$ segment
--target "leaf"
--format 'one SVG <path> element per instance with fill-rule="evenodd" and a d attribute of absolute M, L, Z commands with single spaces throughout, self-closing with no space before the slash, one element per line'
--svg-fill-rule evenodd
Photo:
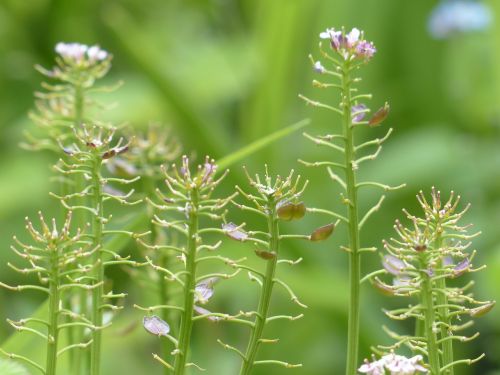
<path fill-rule="evenodd" d="M 225 169 L 231 165 L 247 157 L 278 140 L 310 124 L 310 119 L 304 119 L 289 126 L 267 135 L 259 139 L 224 157 L 217 161 L 218 169 L 220 171 Z"/>

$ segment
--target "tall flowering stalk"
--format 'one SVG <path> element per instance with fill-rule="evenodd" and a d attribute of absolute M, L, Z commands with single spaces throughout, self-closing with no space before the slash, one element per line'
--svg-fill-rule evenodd
<path fill-rule="evenodd" d="M 373 43 L 365 40 L 362 32 L 355 28 L 348 32 L 331 28 L 320 34 L 320 38 L 327 41 L 332 55 L 323 49 L 320 42 L 321 54 L 334 69 L 327 69 L 320 61 L 316 61 L 310 56 L 313 68 L 317 73 L 334 80 L 331 82 L 321 82 L 314 80 L 312 85 L 318 88 L 332 88 L 340 91 L 340 105 L 327 105 L 299 95 L 306 103 L 315 107 L 323 108 L 340 115 L 342 122 L 339 132 L 321 136 L 304 135 L 316 144 L 327 147 L 336 153 L 340 153 L 343 159 L 341 163 L 330 161 L 308 162 L 300 161 L 307 166 L 326 167 L 329 175 L 342 189 L 341 200 L 346 206 L 347 216 L 327 210 L 315 210 L 337 218 L 348 226 L 349 245 L 343 248 L 349 255 L 349 273 L 350 293 L 346 375 L 354 375 L 357 369 L 359 340 L 361 260 L 362 251 L 374 251 L 374 248 L 361 248 L 360 231 L 370 216 L 379 209 L 385 196 L 381 197 L 378 202 L 361 217 L 359 212 L 358 195 L 360 189 L 367 187 L 380 188 L 385 191 L 399 188 L 405 185 L 393 187 L 376 182 L 357 182 L 357 173 L 361 164 L 377 157 L 382 147 L 382 143 L 391 135 L 391 128 L 383 138 L 378 138 L 359 144 L 355 143 L 355 130 L 362 128 L 371 128 L 383 122 L 388 115 L 389 107 L 387 103 L 369 119 L 365 119 L 366 114 L 370 111 L 363 102 L 371 98 L 371 94 L 360 94 L 355 86 L 360 80 L 354 73 L 371 59 L 376 51 Z M 365 149 L 376 146 L 376 151 L 371 154 L 364 154 Z M 343 177 L 334 171 L 339 169 Z"/>
<path fill-rule="evenodd" d="M 270 307 L 273 290 L 275 285 L 279 285 L 285 289 L 293 302 L 304 308 L 308 306 L 300 302 L 290 287 L 283 281 L 276 277 L 277 266 L 281 264 L 296 265 L 303 259 L 299 258 L 295 261 L 280 259 L 280 249 L 282 241 L 290 238 L 295 239 L 305 239 L 311 241 L 320 241 L 329 237 L 334 229 L 334 224 L 329 224 L 317 229 L 310 235 L 294 235 L 280 234 L 280 221 L 288 221 L 301 219 L 306 214 L 306 206 L 299 200 L 308 182 L 300 184 L 300 176 L 294 178 L 292 170 L 286 179 L 278 176 L 274 179 L 269 175 L 267 169 L 263 179 L 257 174 L 254 179 L 247 174 L 249 185 L 256 191 L 256 195 L 250 194 L 237 186 L 239 192 L 253 207 L 233 202 L 238 208 L 258 215 L 267 222 L 267 231 L 244 231 L 244 224 L 238 226 L 232 223 L 225 224 L 224 230 L 229 237 L 235 240 L 254 243 L 256 255 L 266 262 L 264 273 L 247 266 L 239 266 L 248 271 L 249 277 L 260 285 L 261 289 L 257 310 L 244 314 L 253 318 L 249 325 L 251 332 L 245 353 L 229 345 L 220 342 L 224 347 L 234 351 L 242 358 L 240 375 L 249 375 L 256 365 L 274 364 L 289 368 L 300 367 L 302 364 L 292 364 L 277 360 L 257 360 L 258 350 L 262 344 L 271 343 L 276 343 L 278 339 L 264 339 L 264 329 L 268 323 L 282 319 L 293 320 L 301 318 L 303 314 L 295 316 L 283 315 L 270 316 Z"/>
<path fill-rule="evenodd" d="M 394 349 L 402 345 L 409 347 L 413 352 L 425 354 L 432 375 L 452 375 L 457 364 L 471 364 L 482 358 L 484 354 L 474 359 L 454 359 L 453 342 L 467 342 L 477 337 L 478 333 L 468 336 L 455 334 L 473 325 L 471 321 L 464 322 L 465 317 L 479 317 L 490 311 L 494 307 L 495 301 L 477 301 L 470 292 L 472 281 L 461 287 L 455 285 L 455 279 L 467 273 L 478 271 L 484 267 L 473 268 L 472 261 L 477 252 L 469 251 L 471 240 L 480 233 L 468 234 L 469 225 L 458 224 L 469 206 L 460 211 L 458 209 L 460 198 L 451 193 L 450 197 L 446 202 L 442 202 L 440 192 L 432 188 L 431 201 L 427 200 L 421 191 L 417 198 L 424 212 L 423 218 L 404 211 L 411 225 L 407 227 L 397 220 L 395 227 L 398 238 L 393 238 L 383 243 L 387 253 L 383 258 L 384 269 L 367 276 L 378 289 L 389 295 L 417 297 L 417 303 L 407 307 L 385 312 L 390 318 L 399 320 L 412 319 L 423 322 L 422 336 L 401 335 L 386 329 L 390 336 L 398 341 L 394 345 L 380 349 Z M 381 274 L 391 274 L 394 279 L 392 285 L 384 282 L 377 277 Z"/>
<path fill-rule="evenodd" d="M 35 367 L 46 375 L 56 375 L 58 357 L 66 352 L 87 347 L 92 341 L 71 343 L 61 349 L 59 342 L 59 331 L 71 329 L 76 326 L 94 328 L 92 324 L 82 315 L 66 309 L 62 304 L 67 294 L 71 294 L 78 289 L 92 289 L 96 287 L 82 282 L 88 273 L 92 272 L 92 265 L 81 265 L 82 259 L 89 256 L 95 251 L 91 248 L 90 243 L 79 230 L 74 235 L 70 234 L 71 219 L 72 215 L 69 211 L 61 229 L 57 228 L 55 218 L 49 226 L 40 212 L 41 231 L 36 228 L 28 218 L 26 227 L 35 244 L 26 244 L 14 237 L 15 244 L 11 248 L 28 266 L 22 268 L 8 264 L 14 270 L 24 275 L 33 274 L 37 275 L 41 285 L 29 285 L 10 286 L 0 282 L 0 286 L 14 291 L 35 290 L 47 294 L 49 302 L 47 307 L 48 319 L 26 318 L 18 321 L 8 320 L 9 324 L 18 331 L 31 333 L 40 337 L 46 341 L 46 362 L 44 366 L 24 356 L 6 352 L 0 348 L 0 351 L 10 358 L 21 360 Z"/>
<path fill-rule="evenodd" d="M 141 183 L 139 194 L 143 197 L 151 197 L 155 195 L 160 182 L 165 178 L 161 167 L 165 163 L 170 163 L 179 157 L 181 150 L 180 144 L 167 127 L 158 125 L 151 125 L 144 131 L 134 135 L 128 151 L 112 160 L 109 166 L 113 174 L 120 175 L 129 178 L 141 176 Z M 155 264 L 163 268 L 169 268 L 173 257 L 165 251 L 155 251 L 150 248 L 166 242 L 173 246 L 175 236 L 165 233 L 165 229 L 154 223 L 154 217 L 159 214 L 159 210 L 153 205 L 148 205 L 147 218 L 150 233 L 147 239 L 143 238 L 140 243 L 145 245 L 147 253 Z M 138 269 L 130 269 L 133 279 L 157 290 L 157 298 L 158 304 L 163 304 L 172 298 L 168 286 L 168 281 L 161 277 L 151 268 L 142 268 Z M 169 353 L 169 342 L 162 340 L 162 354 L 165 358 Z M 170 312 L 166 309 L 162 309 L 160 316 L 165 322 L 170 320 Z M 165 367 L 166 374 L 170 371 Z"/>
<path fill-rule="evenodd" d="M 104 240 L 107 235 L 122 234 L 138 237 L 138 235 L 120 230 L 110 230 L 106 228 L 112 216 L 106 216 L 104 207 L 106 201 L 114 201 L 124 205 L 140 204 L 140 200 L 131 202 L 127 199 L 134 193 L 133 189 L 123 195 L 116 195 L 112 185 L 119 184 L 130 184 L 140 178 L 126 179 L 103 176 L 103 165 L 110 159 L 127 151 L 128 147 L 122 138 L 113 144 L 114 129 L 104 129 L 98 126 L 83 126 L 73 129 L 76 142 L 66 145 L 61 144 L 68 157 L 60 160 L 54 169 L 65 176 L 80 175 L 87 184 L 81 191 L 64 195 L 51 194 L 60 200 L 63 206 L 69 210 L 87 212 L 91 218 L 91 230 L 89 236 L 94 250 L 90 259 L 93 271 L 88 280 L 92 287 L 90 314 L 90 320 L 93 326 L 92 333 L 92 340 L 89 371 L 91 375 L 100 375 L 102 330 L 109 325 L 104 320 L 104 310 L 116 310 L 121 308 L 109 302 L 116 298 L 124 297 L 124 294 L 105 293 L 104 287 L 106 266 L 116 264 L 128 264 L 137 267 L 137 263 L 122 257 L 111 249 L 105 247 Z M 82 205 L 79 198 L 85 198 L 84 202 L 90 202 Z M 112 260 L 107 260 L 111 254 Z"/>
<path fill-rule="evenodd" d="M 220 241 L 212 245 L 204 244 L 204 237 L 211 233 L 221 233 L 222 229 L 212 226 L 213 221 L 224 221 L 224 208 L 235 195 L 224 198 L 212 198 L 212 193 L 226 175 L 216 177 L 217 167 L 213 161 L 207 157 L 204 164 L 198 166 L 195 171 L 191 171 L 190 160 L 184 155 L 179 169 L 174 164 L 169 172 L 165 171 L 165 183 L 169 193 L 165 195 L 158 189 L 157 194 L 163 203 L 161 205 L 149 199 L 150 204 L 160 213 L 154 216 L 153 221 L 155 225 L 177 232 L 185 240 L 179 242 L 178 246 L 170 244 L 147 244 L 143 241 L 143 245 L 156 252 L 170 252 L 176 255 L 182 266 L 178 271 L 171 267 L 166 268 L 154 263 L 150 257 L 145 258 L 151 267 L 158 272 L 162 279 L 171 282 L 181 290 L 182 298 L 180 305 L 168 305 L 164 304 L 148 307 L 134 306 L 151 313 L 157 310 L 177 311 L 181 315 L 177 339 L 170 335 L 170 325 L 158 316 L 148 316 L 144 318 L 144 328 L 155 335 L 166 337 L 176 348 L 171 352 L 175 357 L 173 364 L 156 354 L 152 356 L 177 375 L 184 374 L 188 366 L 200 367 L 194 363 L 188 361 L 193 326 L 196 321 L 205 318 L 214 321 L 223 320 L 240 321 L 236 316 L 211 312 L 200 306 L 207 303 L 214 293 L 213 285 L 221 278 L 227 279 L 235 275 L 239 270 L 230 275 L 218 272 L 200 275 L 198 269 L 199 264 L 206 262 L 221 261 L 235 269 L 238 262 L 215 255 L 202 256 L 203 252 L 216 250 L 221 243 Z M 166 218 L 162 218 L 164 213 L 168 214 Z"/>
<path fill-rule="evenodd" d="M 24 133 L 27 141 L 21 145 L 25 148 L 31 150 L 47 149 L 53 151 L 59 157 L 63 157 L 64 150 L 59 146 L 59 142 L 70 142 L 75 141 L 73 127 L 79 127 L 84 123 L 91 123 L 106 127 L 109 125 L 101 122 L 94 118 L 97 111 L 106 107 L 94 99 L 93 94 L 99 92 L 109 92 L 114 90 L 119 84 L 114 87 L 97 87 L 96 83 L 107 74 L 111 66 L 112 56 L 97 45 L 89 46 L 77 43 L 61 43 L 56 44 L 56 65 L 49 70 L 37 65 L 36 69 L 47 78 L 49 82 L 42 82 L 42 91 L 35 93 L 36 101 L 34 110 L 30 112 L 30 117 L 38 128 L 33 131 Z M 59 176 L 60 184 L 59 188 L 61 196 L 82 191 L 86 183 L 81 175 L 76 175 Z M 79 311 L 85 315 L 87 306 L 85 292 L 81 291 L 79 296 L 75 295 L 63 302 L 69 310 Z M 75 326 L 67 330 L 68 342 L 78 342 L 83 339 L 84 331 L 82 327 Z M 76 374 L 86 370 L 81 367 L 81 351 L 72 351 L 70 362 L 72 366 L 72 372 Z M 86 212 L 74 212 L 75 221 L 79 227 L 84 227 L 89 218 Z M 88 205 L 84 197 L 79 197 L 79 204 Z"/>

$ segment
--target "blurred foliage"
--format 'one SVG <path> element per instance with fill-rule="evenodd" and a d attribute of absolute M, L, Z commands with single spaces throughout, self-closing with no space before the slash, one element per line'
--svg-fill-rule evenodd
<path fill-rule="evenodd" d="M 338 119 L 326 112 L 310 110 L 296 97 L 299 92 L 310 95 L 313 73 L 306 55 L 317 52 L 318 33 L 331 25 L 363 28 L 368 39 L 374 41 L 379 52 L 363 72 L 365 90 L 374 93 L 374 108 L 388 100 L 393 110 L 386 124 L 396 129 L 379 158 L 364 172 L 368 178 L 396 184 L 407 182 L 408 188 L 389 195 L 377 217 L 364 231 L 363 246 L 379 245 L 382 238 L 391 236 L 391 226 L 403 206 L 416 211 L 413 195 L 434 185 L 445 194 L 452 189 L 462 194 L 463 201 L 473 203 L 468 219 L 484 234 L 474 242 L 479 253 L 476 262 L 489 265 L 476 281 L 477 298 L 500 300 L 500 243 L 497 230 L 500 219 L 500 24 L 495 21 L 487 31 L 435 42 L 426 30 L 428 14 L 438 1 L 350 0 L 74 0 L 2 0 L 0 7 L 0 123 L 2 134 L 0 141 L 0 271 L 3 282 L 16 283 L 18 277 L 5 265 L 12 257 L 8 249 L 13 234 L 22 235 L 23 217 L 42 209 L 49 215 L 59 213 L 59 203 L 49 197 L 52 155 L 28 153 L 17 148 L 24 130 L 32 126 L 26 116 L 33 103 L 33 91 L 39 88 L 41 78 L 32 67 L 37 63 L 50 67 L 57 41 L 99 44 L 114 55 L 114 66 L 108 79 L 110 84 L 122 78 L 126 83 L 114 97 L 120 105 L 105 118 L 143 128 L 151 121 L 169 124 L 179 136 L 187 151 L 219 158 L 267 134 L 306 117 L 313 119 L 308 132 L 322 133 L 338 125 Z M 263 368 L 259 373 L 339 374 L 343 372 L 346 337 L 347 279 L 347 257 L 338 248 L 345 234 L 340 229 L 333 240 L 317 246 L 289 246 L 290 258 L 302 256 L 305 262 L 292 269 L 282 268 L 282 275 L 310 308 L 300 321 L 276 323 L 266 336 L 281 336 L 280 344 L 261 350 L 261 355 L 305 364 L 302 369 Z M 140 326 L 142 314 L 131 309 L 121 314 L 104 339 L 104 373 L 160 373 L 160 368 L 150 356 L 158 348 L 157 338 L 147 335 Z M 295 134 L 244 160 L 251 171 L 261 171 L 264 161 L 274 173 L 286 173 L 292 166 L 312 181 L 305 195 L 306 203 L 319 207 L 342 207 L 336 189 L 326 176 L 296 165 L 296 158 L 314 159 L 322 152 Z M 200 354 L 198 361 L 212 373 L 234 374 L 239 360 L 215 344 L 215 339 L 244 343 L 248 333 L 227 325 L 203 323 L 196 327 L 194 351 Z M 456 345 L 462 358 L 485 352 L 488 358 L 470 369 L 460 368 L 458 374 L 500 374 L 500 320 L 497 311 L 477 321 L 481 336 L 472 346 Z M 363 286 L 361 355 L 368 356 L 369 347 L 386 339 L 380 325 L 392 323 L 382 315 L 381 306 L 391 307 L 400 302 L 377 295 L 368 285 Z M 255 304 L 256 288 L 243 276 L 217 288 L 217 310 L 233 312 Z M 36 310 L 41 299 L 0 290 L 0 319 L 23 316 Z M 112 274 L 117 288 L 130 291 L 129 304 L 145 294 L 141 286 L 131 283 L 126 273 L 116 269 Z M 247 246 L 227 243 L 222 251 L 235 257 L 248 256 L 259 265 Z M 273 311 L 292 313 L 287 296 L 278 292 L 272 306 Z M 234 166 L 225 188 L 229 191 L 242 177 L 240 166 Z M 321 224 L 321 219 L 307 218 L 293 229 L 297 231 Z M 365 256 L 364 271 L 377 269 L 378 255 Z M 500 20 L 500 1 L 487 0 L 496 20 Z M 6 338 L 13 330 L 0 323 L 0 338 Z M 335 91 L 325 92 L 322 100 L 338 101 Z M 37 352 L 37 344 L 27 339 L 25 349 Z M 380 137 L 386 129 L 368 129 Z M 376 198 L 364 195 L 366 207 Z"/>

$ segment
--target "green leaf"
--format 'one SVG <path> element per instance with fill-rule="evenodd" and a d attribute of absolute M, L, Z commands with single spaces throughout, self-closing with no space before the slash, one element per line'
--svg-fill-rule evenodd
<path fill-rule="evenodd" d="M 219 171 L 225 169 L 231 165 L 251 155 L 264 147 L 269 145 L 278 140 L 310 124 L 310 119 L 304 119 L 300 121 L 289 126 L 272 133 L 259 139 L 228 155 L 217 161 L 217 164 L 219 168 Z"/>

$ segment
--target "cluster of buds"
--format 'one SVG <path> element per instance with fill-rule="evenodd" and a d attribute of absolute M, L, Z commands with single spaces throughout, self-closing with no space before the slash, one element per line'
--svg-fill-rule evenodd
<path fill-rule="evenodd" d="M 428 373 L 428 371 L 422 362 L 423 358 L 420 354 L 413 357 L 409 358 L 391 352 L 391 353 L 383 356 L 377 361 L 374 357 L 371 363 L 366 358 L 363 365 L 358 370 L 361 374 L 376 375 L 383 375 L 387 374 L 394 375 L 412 375 L 422 373 Z"/>
<path fill-rule="evenodd" d="M 403 344 L 414 350 L 432 355 L 432 345 L 442 346 L 443 356 L 440 367 L 448 369 L 461 361 L 452 362 L 452 339 L 464 342 L 477 338 L 477 333 L 471 336 L 456 336 L 456 332 L 470 326 L 471 322 L 463 322 L 464 317 L 479 317 L 490 311 L 495 305 L 494 301 L 476 301 L 470 292 L 473 281 L 462 287 L 446 285 L 449 281 L 469 272 L 476 272 L 484 267 L 474 268 L 472 262 L 476 251 L 468 251 L 471 246 L 471 240 L 480 233 L 468 234 L 469 225 L 460 225 L 459 222 L 469 207 L 469 204 L 461 211 L 457 210 L 461 198 L 452 192 L 447 202 L 442 202 L 440 192 L 433 188 L 430 203 L 420 191 L 417 198 L 424 212 L 423 217 L 415 216 L 404 210 L 411 224 L 408 228 L 397 220 L 394 227 L 399 237 L 384 241 L 384 247 L 387 253 L 382 259 L 383 269 L 367 276 L 375 287 L 386 295 L 407 296 L 417 297 L 418 303 L 407 307 L 385 312 L 389 317 L 398 320 L 413 318 L 426 324 L 428 330 L 415 336 L 402 336 L 388 330 L 389 335 L 398 341 L 388 348 L 396 348 Z M 379 279 L 379 274 L 388 274 L 392 276 L 392 283 L 387 283 Z M 428 359 L 432 369 L 439 368 L 439 359 Z M 470 363 L 476 360 L 466 360 Z"/>
<path fill-rule="evenodd" d="M 321 39 L 330 41 L 331 48 L 345 60 L 362 59 L 366 61 L 372 58 L 376 51 L 374 44 L 364 39 L 363 32 L 356 28 L 354 28 L 348 33 L 346 33 L 345 29 L 337 30 L 333 28 L 329 28 L 325 31 L 320 33 L 319 36 Z"/>

